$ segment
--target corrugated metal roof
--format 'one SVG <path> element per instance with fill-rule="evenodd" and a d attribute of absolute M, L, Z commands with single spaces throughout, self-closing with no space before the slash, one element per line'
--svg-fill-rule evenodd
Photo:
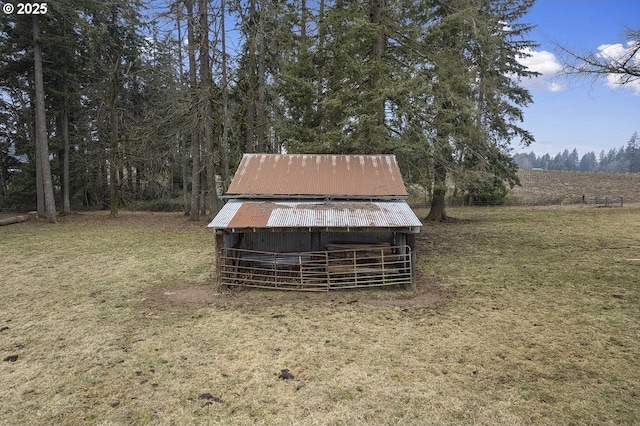
<path fill-rule="evenodd" d="M 361 197 L 359 198 L 392 197 L 403 198 L 408 196 L 396 159 L 394 155 L 337 155 L 303 154 L 244 154 L 240 164 L 226 194 L 228 196 L 277 196 L 281 197 L 300 196 Z"/>
<path fill-rule="evenodd" d="M 312 227 L 325 228 L 329 227 L 346 228 L 367 228 L 371 227 L 394 228 L 421 227 L 421 223 L 406 202 L 402 201 L 376 202 L 362 202 L 334 201 L 330 202 L 312 201 L 279 201 L 275 202 L 267 201 L 248 201 L 232 200 L 226 204 L 208 226 L 217 229 L 246 228 L 305 228 Z"/>

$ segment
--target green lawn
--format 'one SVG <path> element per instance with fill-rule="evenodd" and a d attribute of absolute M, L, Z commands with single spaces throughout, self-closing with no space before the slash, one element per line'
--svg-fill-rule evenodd
<path fill-rule="evenodd" d="M 179 214 L 124 213 L 116 220 L 103 213 L 87 213 L 63 218 L 58 225 L 30 222 L 0 227 L 0 424 L 401 424 L 639 424 L 640 416 L 640 204 L 620 208 L 484 208 L 448 209 L 458 222 L 424 226 L 418 240 L 419 280 L 415 294 L 402 289 L 304 294 L 267 291 L 224 291 L 213 286 L 213 236 L 204 223 L 190 224 Z M 290 381 L 277 378 L 285 367 L 296 377 Z M 208 392 L 214 399 L 199 399 Z"/>

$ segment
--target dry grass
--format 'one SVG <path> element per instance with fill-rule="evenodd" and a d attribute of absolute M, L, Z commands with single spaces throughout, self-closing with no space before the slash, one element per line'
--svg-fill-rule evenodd
<path fill-rule="evenodd" d="M 618 209 L 572 208 L 528 208 L 452 209 L 448 212 L 461 220 L 455 223 L 425 226 L 419 240 L 420 280 L 417 293 L 388 290 L 331 293 L 315 295 L 261 291 L 222 292 L 212 286 L 212 236 L 203 223 L 191 224 L 174 214 L 126 214 L 114 221 L 101 214 L 75 215 L 54 226 L 32 222 L 0 228 L 1 278 L 0 331 L 0 360 L 15 354 L 19 359 L 0 363 L 0 424 L 479 424 L 640 424 L 640 322 L 640 262 L 629 260 L 640 258 L 640 205 Z M 282 381 L 277 374 L 287 367 L 296 378 Z M 220 400 L 198 398 L 207 391 Z"/>
<path fill-rule="evenodd" d="M 576 204 L 581 203 L 583 195 L 603 200 L 608 197 L 610 202 L 619 204 L 621 196 L 627 202 L 640 202 L 640 173 L 621 173 L 533 170 L 519 170 L 518 175 L 522 185 L 515 187 L 509 193 L 510 202 L 520 204 Z"/>

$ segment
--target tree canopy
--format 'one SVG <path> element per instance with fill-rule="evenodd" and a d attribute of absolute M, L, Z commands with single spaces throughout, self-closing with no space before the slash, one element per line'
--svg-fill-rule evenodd
<path fill-rule="evenodd" d="M 517 184 L 516 165 L 510 155 L 510 142 L 516 138 L 528 145 L 534 137 L 522 126 L 522 108 L 532 101 L 520 79 L 533 75 L 515 59 L 535 44 L 526 38 L 531 26 L 520 21 L 534 0 L 291 1 L 229 0 L 213 3 L 201 0 L 132 1 L 124 3 L 113 0 L 64 0 L 51 5 L 47 14 L 39 17 L 47 147 L 56 202 L 64 212 L 77 207 L 109 207 L 115 216 L 120 206 L 157 201 L 175 202 L 193 218 L 214 214 L 220 204 L 218 199 L 243 152 L 395 153 L 408 183 L 422 186 L 433 202 L 430 220 L 447 220 L 443 204 L 453 181 L 457 192 L 475 193 L 483 187 L 500 188 Z M 4 15 L 0 18 L 0 111 L 4 124 L 0 129 L 0 207 L 30 207 L 36 203 L 36 112 L 33 29 L 24 16 Z"/>
<path fill-rule="evenodd" d="M 635 173 L 640 172 L 640 138 L 637 131 L 628 139 L 627 146 L 622 146 L 618 148 L 612 148 L 607 151 L 603 150 L 597 155 L 593 151 L 585 153 L 581 156 L 575 148 L 570 152 L 567 148 L 563 152 L 552 156 L 548 153 L 538 157 L 535 153 L 519 153 L 514 155 L 514 160 L 521 169 L 536 169 L 569 171 Z"/>

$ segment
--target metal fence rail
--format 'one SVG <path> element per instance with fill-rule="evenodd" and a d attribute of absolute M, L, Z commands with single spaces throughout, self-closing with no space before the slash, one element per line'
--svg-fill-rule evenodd
<path fill-rule="evenodd" d="M 399 285 L 410 285 L 412 281 L 411 252 L 409 246 L 369 245 L 352 245 L 347 248 L 321 251 L 294 253 L 278 253 L 236 249 L 229 249 L 221 253 L 218 271 L 218 279 L 220 284 L 228 286 L 238 286 L 301 291 L 325 291 L 336 289 Z"/>
<path fill-rule="evenodd" d="M 582 203 L 596 206 L 613 207 L 623 207 L 624 203 L 624 198 L 621 196 L 611 196 L 601 197 L 590 195 L 583 195 L 582 199 Z"/>

